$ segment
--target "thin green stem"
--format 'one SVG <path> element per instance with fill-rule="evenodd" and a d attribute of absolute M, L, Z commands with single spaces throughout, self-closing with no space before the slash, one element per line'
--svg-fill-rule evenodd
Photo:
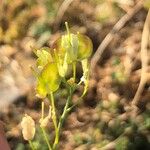
<path fill-rule="evenodd" d="M 42 111 L 41 118 L 44 119 L 44 102 L 42 100 L 41 107 Z"/>
<path fill-rule="evenodd" d="M 56 132 L 57 130 L 57 121 L 56 110 L 55 105 L 53 92 L 50 92 L 50 98 L 52 109 L 52 119 L 54 124 L 55 130 Z"/>
<path fill-rule="evenodd" d="M 55 140 L 53 146 L 53 150 L 54 148 L 55 150 L 54 145 L 58 145 L 55 143 L 58 143 L 57 138 L 58 140 L 58 134 L 59 136 L 58 132 L 57 123 L 56 108 L 55 107 L 54 96 L 52 92 L 50 92 L 50 96 L 49 99 L 51 103 L 52 109 L 52 118 L 55 130 Z"/>
<path fill-rule="evenodd" d="M 68 108 L 71 100 L 72 98 L 73 91 L 72 90 L 70 86 L 69 92 L 69 96 L 66 102 L 66 105 L 65 106 L 62 114 L 59 121 L 57 130 L 57 134 L 55 138 L 55 141 L 53 146 L 54 150 L 56 149 L 59 141 L 60 135 L 60 131 L 62 127 L 64 121 L 69 111 L 67 111 Z"/>
<path fill-rule="evenodd" d="M 82 94 L 83 95 L 81 95 L 77 101 L 77 102 L 67 109 L 68 113 L 69 112 L 75 107 L 83 101 L 83 98 L 86 93 L 85 92 L 84 90 Z M 80 81 L 79 84 L 77 85 L 80 85 Z M 84 88 L 85 88 L 85 87 L 84 86 Z"/>
<path fill-rule="evenodd" d="M 83 81 L 81 79 L 78 84 L 77 82 L 77 84 L 78 86 L 82 84 Z"/>
<path fill-rule="evenodd" d="M 52 150 L 52 148 L 49 142 L 47 134 L 45 128 L 41 127 L 43 135 L 49 149 L 50 150 Z"/>
<path fill-rule="evenodd" d="M 36 150 L 31 140 L 28 141 L 30 146 L 32 150 Z"/>
<path fill-rule="evenodd" d="M 75 83 L 76 80 L 76 62 L 73 62 L 73 77 Z"/>
<path fill-rule="evenodd" d="M 83 101 L 82 97 L 80 97 L 76 103 L 67 109 L 68 113 L 69 112 L 75 107 Z"/>
<path fill-rule="evenodd" d="M 68 36 L 69 36 L 69 42 L 70 40 L 70 32 L 68 22 L 65 22 L 65 24 Z"/>
<path fill-rule="evenodd" d="M 41 127 L 43 135 L 49 149 L 50 150 L 52 150 L 51 146 L 49 142 L 47 134 L 45 130 L 45 128 Z M 41 116 L 42 121 L 44 118 L 44 102 L 42 100 L 41 107 L 42 111 Z"/>

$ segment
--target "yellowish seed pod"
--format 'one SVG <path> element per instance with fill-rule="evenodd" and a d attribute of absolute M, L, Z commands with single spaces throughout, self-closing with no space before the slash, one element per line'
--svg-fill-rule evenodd
<path fill-rule="evenodd" d="M 21 124 L 22 130 L 23 138 L 28 141 L 33 139 L 35 134 L 35 124 L 34 120 L 28 115 L 26 113 L 21 122 Z"/>
<path fill-rule="evenodd" d="M 47 125 L 49 121 L 49 117 L 45 117 L 44 119 L 40 119 L 39 123 L 40 121 L 40 127 L 44 127 L 44 129 Z"/>
<path fill-rule="evenodd" d="M 41 127 L 45 128 L 47 126 L 52 114 L 51 105 L 49 108 L 49 113 L 47 117 L 43 118 L 42 118 L 39 120 L 40 126 Z"/>

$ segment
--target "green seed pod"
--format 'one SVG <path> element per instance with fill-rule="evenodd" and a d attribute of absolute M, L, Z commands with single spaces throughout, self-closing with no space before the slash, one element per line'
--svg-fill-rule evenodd
<path fill-rule="evenodd" d="M 37 89 L 36 87 L 37 92 L 37 96 L 41 98 L 45 98 L 47 94 L 49 94 L 51 92 L 55 92 L 59 87 L 61 80 L 61 78 L 60 78 L 56 63 L 48 63 L 43 69 L 40 74 L 38 78 L 37 85 Z"/>
<path fill-rule="evenodd" d="M 68 68 L 67 57 L 67 52 L 65 55 L 63 59 L 59 56 L 55 48 L 53 51 L 55 62 L 56 62 L 59 73 L 60 76 L 63 77 L 65 76 Z"/>
<path fill-rule="evenodd" d="M 69 34 L 65 35 L 60 38 L 55 42 L 54 47 L 56 50 L 59 57 L 59 58 L 63 60 L 66 53 L 67 53 L 67 63 L 70 64 L 75 61 L 80 61 L 84 59 L 87 59 L 91 55 L 93 47 L 91 40 L 86 36 L 81 34 L 70 34 L 68 35 Z"/>
<path fill-rule="evenodd" d="M 87 37 L 87 36 L 80 34 L 78 34 L 78 57 L 77 55 L 78 60 L 81 60 L 89 58 L 91 56 L 93 48 L 92 42 L 91 42 L 90 38 Z"/>
<path fill-rule="evenodd" d="M 52 49 L 50 49 L 46 47 L 43 48 L 39 50 L 36 50 L 35 53 L 36 54 L 38 58 L 37 59 L 37 66 L 39 69 L 43 69 L 46 64 L 54 61 L 53 60 L 51 53 L 50 55 L 51 50 Z"/>

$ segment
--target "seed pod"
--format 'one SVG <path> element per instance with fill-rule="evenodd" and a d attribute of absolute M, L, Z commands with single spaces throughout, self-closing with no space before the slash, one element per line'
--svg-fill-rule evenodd
<path fill-rule="evenodd" d="M 39 123 L 40 121 L 40 127 L 44 127 L 44 128 L 48 125 L 49 119 L 49 117 L 45 117 L 44 119 L 40 119 Z"/>
<path fill-rule="evenodd" d="M 56 41 L 53 48 L 55 48 L 59 57 L 59 58 L 63 60 L 66 53 L 67 53 L 67 63 L 69 64 L 75 61 L 80 61 L 84 59 L 87 59 L 91 55 L 93 47 L 91 40 L 86 36 L 81 34 L 69 34 L 71 35 L 65 34 L 67 35 L 64 35 Z"/>
<path fill-rule="evenodd" d="M 91 41 L 90 38 L 84 35 L 80 34 L 76 35 L 78 36 L 78 50 L 77 59 L 80 60 L 86 59 L 90 57 L 92 53 L 93 46 Z"/>
<path fill-rule="evenodd" d="M 55 92 L 59 87 L 61 79 L 59 75 L 58 69 L 56 63 L 48 63 L 43 69 L 40 74 L 38 78 L 37 87 L 36 86 L 37 96 L 41 98 L 45 98 L 47 94 L 49 94 L 51 92 Z"/>
<path fill-rule="evenodd" d="M 47 126 L 52 114 L 51 105 L 49 108 L 49 113 L 47 117 L 43 118 L 42 117 L 39 121 L 40 125 L 40 127 L 44 127 L 45 128 Z"/>
<path fill-rule="evenodd" d="M 26 114 L 23 118 L 21 122 L 21 123 L 22 130 L 23 138 L 28 141 L 33 139 L 35 134 L 35 123 L 33 119 L 28 115 Z"/>
<path fill-rule="evenodd" d="M 44 47 L 39 50 L 35 50 L 35 53 L 38 58 L 37 59 L 37 67 L 42 70 L 46 64 L 50 63 L 54 61 L 50 52 L 51 52 L 51 49 L 47 47 Z"/>

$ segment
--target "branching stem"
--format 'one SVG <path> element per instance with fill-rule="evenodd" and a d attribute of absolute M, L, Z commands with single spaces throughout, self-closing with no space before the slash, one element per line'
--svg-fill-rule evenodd
<path fill-rule="evenodd" d="M 69 89 L 69 95 L 67 99 L 66 104 L 64 108 L 63 112 L 59 120 L 58 126 L 55 138 L 55 141 L 53 147 L 54 150 L 56 149 L 59 141 L 60 136 L 60 132 L 64 121 L 69 111 L 68 112 L 69 105 L 71 101 L 73 93 L 73 91 L 71 87 Z"/>
<path fill-rule="evenodd" d="M 31 140 L 28 141 L 30 146 L 32 150 L 36 150 Z"/>
<path fill-rule="evenodd" d="M 49 149 L 50 150 L 52 150 L 52 148 L 49 142 L 47 134 L 45 128 L 41 127 L 43 135 Z"/>
<path fill-rule="evenodd" d="M 76 62 L 74 62 L 73 65 L 73 79 L 75 83 L 76 80 Z"/>
<path fill-rule="evenodd" d="M 49 142 L 48 137 L 46 131 L 44 127 L 41 127 L 44 139 L 45 139 L 45 143 L 46 142 L 49 149 L 50 150 L 52 150 L 52 148 Z M 43 121 L 44 117 L 44 102 L 42 100 L 41 107 L 42 111 L 41 118 Z"/>

